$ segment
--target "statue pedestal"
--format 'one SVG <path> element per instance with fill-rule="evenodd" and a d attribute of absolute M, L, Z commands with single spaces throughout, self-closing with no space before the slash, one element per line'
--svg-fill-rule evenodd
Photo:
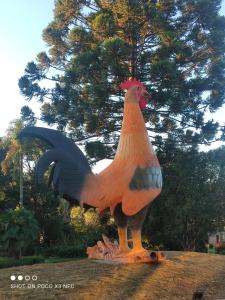
<path fill-rule="evenodd" d="M 98 241 L 96 245 L 92 247 L 88 247 L 87 250 L 88 258 L 91 259 L 101 260 L 109 262 L 128 263 L 150 262 L 159 262 L 165 259 L 165 257 L 163 253 L 159 251 L 147 251 L 147 250 L 142 253 L 131 253 L 133 252 L 121 255 L 123 254 L 117 254 L 119 248 L 117 243 L 113 243 L 104 235 L 102 236 L 103 240 L 104 241 Z"/>

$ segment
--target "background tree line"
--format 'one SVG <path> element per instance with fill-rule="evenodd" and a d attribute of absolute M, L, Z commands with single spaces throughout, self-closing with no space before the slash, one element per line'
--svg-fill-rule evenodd
<path fill-rule="evenodd" d="M 54 254 L 58 253 L 63 256 L 72 256 L 76 253 L 83 255 L 87 246 L 94 245 L 104 232 L 115 240 L 117 237 L 114 223 L 109 213 L 100 217 L 96 211 L 92 209 L 84 213 L 83 209 L 70 207 L 66 201 L 55 196 L 48 184 L 48 174 L 46 174 L 45 181 L 39 188 L 35 184 L 35 164 L 47 146 L 36 140 L 22 145 L 24 156 L 24 200 L 22 208 L 19 201 L 19 180 L 18 147 L 13 158 L 3 153 L 12 154 L 12 146 L 15 140 L 10 131 L 1 141 L 0 148 L 4 158 L 1 163 L 0 182 L 0 217 L 1 221 L 0 228 L 1 237 L 0 242 L 13 255 L 18 256 L 18 249 L 25 254 L 39 253 Z M 164 187 L 160 196 L 151 204 L 143 229 L 145 246 L 152 247 L 160 247 L 173 250 L 192 250 L 205 251 L 205 245 L 209 233 L 218 230 L 223 230 L 225 223 L 225 178 L 225 146 L 208 152 L 199 152 L 195 146 L 189 149 L 178 147 L 168 141 L 158 155 L 163 171 Z M 21 121 L 13 125 L 13 132 L 17 131 Z M 6 229 L 5 225 L 9 223 L 10 235 Z M 27 243 L 23 244 L 25 237 Z"/>
<path fill-rule="evenodd" d="M 224 147 L 207 153 L 199 152 L 198 145 L 210 143 L 217 140 L 225 141 L 225 127 L 214 120 L 205 119 L 206 112 L 214 112 L 224 104 L 225 95 L 225 18 L 219 14 L 221 0 L 172 0 L 146 1 L 128 0 L 108 1 L 56 0 L 53 21 L 43 30 L 43 38 L 48 47 L 48 52 L 42 52 L 37 55 L 36 60 L 28 63 L 23 76 L 19 80 L 19 88 L 28 101 L 34 97 L 42 104 L 40 119 L 49 125 L 54 125 L 78 143 L 85 146 L 85 151 L 90 161 L 94 163 L 104 158 L 113 158 L 118 141 L 122 118 L 123 94 L 118 85 L 129 77 L 137 77 L 145 84 L 151 96 L 151 104 L 144 114 L 150 137 L 163 167 L 164 187 L 161 195 L 151 206 L 144 227 L 147 243 L 158 244 L 162 243 L 167 249 L 202 249 L 208 232 L 224 225 Z M 65 221 L 62 212 L 65 208 L 49 189 L 46 182 L 40 189 L 34 185 L 34 173 L 35 163 L 46 146 L 35 140 L 32 149 L 30 144 L 23 145 L 25 166 L 24 193 L 24 206 L 33 212 L 39 227 L 39 239 L 42 233 L 44 243 L 49 246 L 70 239 L 75 227 Z M 18 182 L 18 163 L 16 153 L 13 130 L 18 131 L 16 123 L 6 137 L 1 140 L 1 156 L 4 161 L 1 175 L 0 208 L 3 212 L 17 206 L 19 197 Z M 24 106 L 21 110 L 22 126 L 36 123 L 37 118 L 28 105 Z M 114 232 L 109 216 L 104 220 L 100 220 L 113 236 Z M 47 228 L 55 229 L 55 238 L 48 238 Z"/>

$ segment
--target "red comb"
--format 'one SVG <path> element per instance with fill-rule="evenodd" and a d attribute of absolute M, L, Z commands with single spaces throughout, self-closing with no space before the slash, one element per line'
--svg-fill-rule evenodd
<path fill-rule="evenodd" d="M 135 79 L 130 79 L 125 81 L 118 86 L 123 90 L 128 89 L 133 86 L 139 86 L 144 87 L 144 84 L 138 80 L 134 78 Z"/>

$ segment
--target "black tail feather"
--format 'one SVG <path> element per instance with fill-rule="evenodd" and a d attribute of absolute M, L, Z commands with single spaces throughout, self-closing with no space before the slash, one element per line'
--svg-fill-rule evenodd
<path fill-rule="evenodd" d="M 47 142 L 52 148 L 61 149 L 66 153 L 71 155 L 80 165 L 82 169 L 91 171 L 89 164 L 87 159 L 82 152 L 75 144 L 72 140 L 68 138 L 59 131 L 47 128 L 30 126 L 31 127 L 26 127 L 19 133 L 18 138 L 20 139 L 26 137 L 36 137 L 41 139 Z"/>
<path fill-rule="evenodd" d="M 50 184 L 52 181 L 56 193 L 63 197 L 69 201 L 80 200 L 80 196 L 85 180 L 86 176 L 91 173 L 91 169 L 89 165 L 88 161 L 79 148 L 75 144 L 72 140 L 64 136 L 61 132 L 51 129 L 44 128 L 40 127 L 26 127 L 19 134 L 18 138 L 31 137 L 36 137 L 46 141 L 53 149 L 46 152 L 38 161 L 36 171 L 36 175 L 37 183 L 41 183 L 45 172 L 53 161 L 55 164 L 51 172 L 49 180 Z"/>

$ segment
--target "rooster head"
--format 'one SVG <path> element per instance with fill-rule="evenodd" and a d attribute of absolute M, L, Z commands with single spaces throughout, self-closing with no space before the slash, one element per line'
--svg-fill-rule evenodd
<path fill-rule="evenodd" d="M 141 110 L 143 110 L 146 108 L 147 102 L 146 98 L 150 96 L 146 90 L 146 89 L 143 83 L 138 80 L 134 79 L 130 79 L 126 81 L 125 81 L 119 85 L 122 90 L 127 90 L 126 94 L 125 99 L 130 99 L 126 101 L 135 102 L 139 102 L 139 107 L 140 105 Z"/>

